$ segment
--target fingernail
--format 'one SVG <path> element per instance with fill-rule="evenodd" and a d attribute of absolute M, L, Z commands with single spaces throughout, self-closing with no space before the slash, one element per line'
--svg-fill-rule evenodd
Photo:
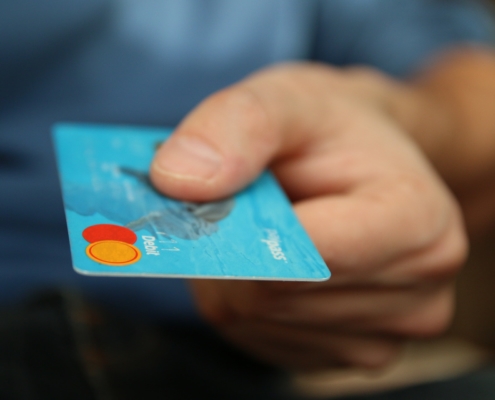
<path fill-rule="evenodd" d="M 222 159 L 221 155 L 213 148 L 202 139 L 182 136 L 172 137 L 172 138 L 160 147 L 156 154 L 153 166 L 158 173 L 172 176 L 183 179 L 208 180 L 214 177 L 221 167 Z"/>

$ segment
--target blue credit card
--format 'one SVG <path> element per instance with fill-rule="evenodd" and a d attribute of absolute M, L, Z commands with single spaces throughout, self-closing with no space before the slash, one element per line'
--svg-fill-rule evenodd
<path fill-rule="evenodd" d="M 171 135 L 171 129 L 73 124 L 57 124 L 53 130 L 73 261 L 75 270 L 85 275 L 206 278 L 321 281 L 330 278 L 329 270 L 295 215 L 287 198 L 270 172 L 266 171 L 253 183 L 243 191 L 229 198 L 207 203 L 186 202 L 166 197 L 156 191 L 149 181 L 148 172 L 156 148 Z"/>

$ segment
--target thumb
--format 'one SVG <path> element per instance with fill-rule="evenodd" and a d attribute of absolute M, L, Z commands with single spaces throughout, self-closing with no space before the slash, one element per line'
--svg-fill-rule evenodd
<path fill-rule="evenodd" d="M 216 94 L 204 101 L 190 114 L 184 120 L 169 139 L 158 149 L 151 167 L 151 179 L 157 189 L 169 195 L 189 200 L 204 201 L 227 196 L 240 189 L 254 179 L 269 162 L 279 145 L 272 138 L 276 135 L 270 131 L 268 119 L 262 104 L 257 100 L 254 94 L 239 88 L 232 88 Z"/>
<path fill-rule="evenodd" d="M 304 110 L 311 106 L 307 102 L 278 76 L 274 80 L 272 76 L 277 74 L 276 70 L 259 74 L 209 97 L 187 116 L 169 139 L 158 149 L 151 167 L 151 180 L 157 189 L 170 196 L 192 201 L 207 201 L 229 196 L 253 181 L 271 161 L 300 147 L 302 140 L 308 140 L 308 129 L 301 129 L 301 122 L 305 117 Z M 306 131 L 304 136 L 297 134 Z M 290 74 L 285 73 L 290 80 Z"/>

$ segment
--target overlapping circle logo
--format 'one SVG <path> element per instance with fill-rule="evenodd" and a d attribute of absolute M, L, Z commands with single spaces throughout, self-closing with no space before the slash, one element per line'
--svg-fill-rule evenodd
<path fill-rule="evenodd" d="M 124 266 L 136 263 L 141 257 L 141 252 L 134 244 L 137 240 L 136 234 L 130 229 L 121 226 L 110 224 L 98 224 L 87 227 L 82 233 L 83 238 L 90 243 L 86 249 L 87 256 L 93 260 L 99 263 L 111 266 Z"/>

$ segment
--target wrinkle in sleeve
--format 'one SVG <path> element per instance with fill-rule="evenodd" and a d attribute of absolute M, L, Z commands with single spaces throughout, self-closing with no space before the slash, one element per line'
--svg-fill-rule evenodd
<path fill-rule="evenodd" d="M 411 1 L 385 0 L 323 0 L 320 4 L 320 12 L 314 54 L 316 60 L 339 66 L 360 64 L 372 66 L 397 77 L 405 76 L 419 68 L 431 57 L 439 52 L 460 44 L 476 44 L 493 45 L 495 36 L 494 21 L 489 7 L 475 0 L 415 0 Z"/>

